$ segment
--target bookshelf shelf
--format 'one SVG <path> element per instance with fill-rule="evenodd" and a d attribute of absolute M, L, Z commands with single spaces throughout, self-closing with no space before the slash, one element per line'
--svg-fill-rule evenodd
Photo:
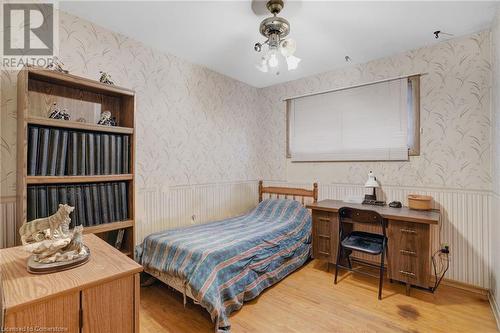
<path fill-rule="evenodd" d="M 84 229 L 84 233 L 86 234 L 91 233 L 97 234 L 98 233 L 108 232 L 114 230 L 133 227 L 134 225 L 134 221 L 132 220 L 128 220 L 126 221 L 122 221 L 107 223 L 101 224 L 101 225 L 85 227 Z"/>
<path fill-rule="evenodd" d="M 121 96 L 134 96 L 135 92 L 132 90 L 114 85 L 109 85 L 93 80 L 70 74 L 66 74 L 55 71 L 52 71 L 36 67 L 30 66 L 22 69 L 27 72 L 30 77 L 38 81 L 43 81 L 69 87 L 103 94 Z"/>
<path fill-rule="evenodd" d="M 67 121 L 58 119 L 54 119 L 38 117 L 29 117 L 26 122 L 30 125 L 35 125 L 51 127 L 57 127 L 62 128 L 84 130 L 98 132 L 114 133 L 125 134 L 133 134 L 134 130 L 133 128 L 113 126 L 108 126 L 71 121 Z"/>
<path fill-rule="evenodd" d="M 53 184 L 76 183 L 90 183 L 105 182 L 128 181 L 133 180 L 134 177 L 133 174 L 117 174 L 113 175 L 105 175 L 83 176 L 26 176 L 26 183 L 31 185 L 36 184 Z"/>
<path fill-rule="evenodd" d="M 56 211 L 58 203 L 71 203 L 76 210 L 70 215 L 74 223 L 83 225 L 85 234 L 93 233 L 115 246 L 121 245 L 119 250 L 127 255 L 132 256 L 135 243 L 135 166 L 135 91 L 113 85 L 109 85 L 85 78 L 34 67 L 26 67 L 18 73 L 17 161 L 18 165 L 17 192 L 17 229 L 28 220 L 47 216 Z M 87 122 L 69 121 L 45 118 L 44 114 L 55 104 L 69 111 L 72 119 L 84 118 Z M 94 124 L 102 111 L 109 111 L 119 126 L 106 126 Z M 31 174 L 44 174 L 71 173 L 71 176 L 28 176 L 28 166 Z M 89 173 L 119 172 L 117 174 L 74 176 L 77 172 L 82 174 Z M 107 221 L 116 219 L 120 221 L 93 225 L 98 221 Z M 62 153 L 61 147 L 67 147 L 67 153 Z M 70 151 L 74 152 L 70 160 Z M 64 138 L 62 133 L 69 133 Z M 35 137 L 39 140 L 29 140 Z M 92 153 L 91 146 L 96 153 Z"/>

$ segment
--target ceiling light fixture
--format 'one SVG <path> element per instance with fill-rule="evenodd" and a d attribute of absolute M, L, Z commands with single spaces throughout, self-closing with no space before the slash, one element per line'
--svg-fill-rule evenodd
<path fill-rule="evenodd" d="M 288 70 L 295 70 L 301 60 L 293 55 L 296 50 L 296 43 L 292 38 L 284 39 L 290 33 L 290 24 L 286 19 L 277 16 L 284 6 L 283 0 L 269 0 L 266 6 L 273 16 L 263 20 L 260 25 L 260 33 L 268 39 L 261 43 L 256 43 L 253 49 L 257 52 L 263 52 L 259 64 L 255 66 L 262 72 L 273 72 L 279 76 L 280 58 L 284 58 L 286 62 Z M 267 45 L 267 48 L 263 48 Z"/>

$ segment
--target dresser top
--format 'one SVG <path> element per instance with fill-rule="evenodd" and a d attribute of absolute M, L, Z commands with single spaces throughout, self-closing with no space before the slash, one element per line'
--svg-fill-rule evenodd
<path fill-rule="evenodd" d="M 422 211 L 410 209 L 406 207 L 398 208 L 393 208 L 386 206 L 378 206 L 349 203 L 339 200 L 330 200 L 328 199 L 307 205 L 306 207 L 315 210 L 333 212 L 337 212 L 342 207 L 349 207 L 359 209 L 370 210 L 378 212 L 383 218 L 417 223 L 432 224 L 439 224 L 440 215 L 439 211 L 432 210 L 430 211 Z"/>
<path fill-rule="evenodd" d="M 26 252 L 21 246 L 0 250 L 1 289 L 4 299 L 4 310 L 9 311 L 51 297 L 76 291 L 142 271 L 143 267 L 98 237 L 92 234 L 83 235 L 84 242 L 89 248 L 91 253 L 89 261 L 82 266 L 60 272 L 47 274 L 31 274 L 27 272 L 26 265 L 30 253 Z"/>

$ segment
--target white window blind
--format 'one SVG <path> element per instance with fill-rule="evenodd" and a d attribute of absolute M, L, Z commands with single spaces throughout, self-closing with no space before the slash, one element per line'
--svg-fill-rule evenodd
<path fill-rule="evenodd" d="M 403 78 L 303 97 L 295 98 L 289 101 L 288 108 L 289 153 L 292 161 L 325 161 L 388 160 L 408 160 L 408 78 Z"/>

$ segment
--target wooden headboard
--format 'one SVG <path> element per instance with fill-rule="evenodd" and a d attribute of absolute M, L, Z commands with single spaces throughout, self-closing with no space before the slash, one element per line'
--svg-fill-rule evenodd
<path fill-rule="evenodd" d="M 259 202 L 263 201 L 263 194 L 267 193 L 271 198 L 273 194 L 278 198 L 281 196 L 286 199 L 290 197 L 295 201 L 299 196 L 303 205 L 304 203 L 304 198 L 311 197 L 314 203 L 318 201 L 318 184 L 313 182 L 313 189 L 311 190 L 303 189 L 299 188 L 277 187 L 264 187 L 262 179 L 259 182 Z"/>

